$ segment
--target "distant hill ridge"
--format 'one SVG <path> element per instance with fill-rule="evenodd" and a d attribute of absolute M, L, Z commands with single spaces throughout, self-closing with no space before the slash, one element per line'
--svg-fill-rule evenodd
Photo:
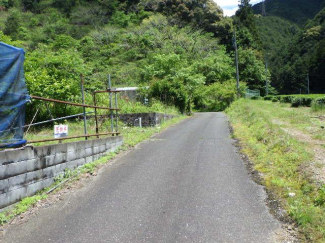
<path fill-rule="evenodd" d="M 265 0 L 266 13 L 267 15 L 276 16 L 289 20 L 299 25 L 304 25 L 308 19 L 313 19 L 320 10 L 325 7 L 325 0 Z M 262 10 L 262 3 L 259 3 L 253 6 L 253 10 L 255 14 L 261 14 Z"/>

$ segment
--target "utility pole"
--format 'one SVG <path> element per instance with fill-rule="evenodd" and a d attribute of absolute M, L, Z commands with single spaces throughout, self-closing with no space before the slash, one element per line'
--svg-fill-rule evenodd
<path fill-rule="evenodd" d="M 310 84 L 309 71 L 307 74 L 307 94 L 310 94 Z"/>
<path fill-rule="evenodd" d="M 268 72 L 267 57 L 265 57 L 265 83 L 266 95 L 267 97 L 269 92 L 268 87 L 268 80 L 267 76 Z"/>
<path fill-rule="evenodd" d="M 263 0 L 262 3 L 262 16 L 266 16 L 266 11 L 265 0 Z"/>
<path fill-rule="evenodd" d="M 237 92 L 238 98 L 240 93 L 239 86 L 239 72 L 238 57 L 238 50 L 237 46 L 236 33 L 236 29 L 234 32 L 234 40 L 235 56 L 236 68 L 236 72 L 237 88 Z"/>

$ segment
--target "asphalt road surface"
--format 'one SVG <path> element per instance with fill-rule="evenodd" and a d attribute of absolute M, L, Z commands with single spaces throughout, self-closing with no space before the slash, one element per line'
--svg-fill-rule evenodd
<path fill-rule="evenodd" d="M 210 243 L 245 243 L 255 243 L 273 242 L 273 233 L 281 227 L 280 223 L 270 214 L 265 203 L 266 196 L 263 188 L 253 182 L 231 139 L 226 116 L 222 113 L 201 113 L 165 131 L 147 142 L 143 143 L 131 152 L 117 159 L 116 163 L 105 168 L 92 183 L 64 200 L 42 210 L 26 223 L 10 227 L 5 233 L 3 242 L 36 243 L 48 242 L 67 243 L 95 243 L 105 242 L 138 243 L 142 242 L 165 243 L 181 242 Z"/>

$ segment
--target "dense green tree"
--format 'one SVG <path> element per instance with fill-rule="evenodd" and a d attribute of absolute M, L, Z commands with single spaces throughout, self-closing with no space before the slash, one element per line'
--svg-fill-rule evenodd
<path fill-rule="evenodd" d="M 240 8 L 236 11 L 236 15 L 235 22 L 239 32 L 240 30 L 245 31 L 246 28 L 248 31 L 252 36 L 255 42 L 259 42 L 259 36 L 256 25 L 256 20 L 252 9 L 252 5 L 250 4 L 250 0 L 240 0 L 239 7 Z"/>

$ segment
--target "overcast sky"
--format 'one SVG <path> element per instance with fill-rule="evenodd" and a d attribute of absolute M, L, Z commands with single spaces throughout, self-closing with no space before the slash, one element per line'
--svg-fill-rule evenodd
<path fill-rule="evenodd" d="M 233 16 L 238 8 L 238 0 L 214 0 L 219 6 L 223 8 L 224 14 L 224 15 L 229 16 Z M 259 2 L 261 2 L 261 0 L 251 0 L 251 4 L 255 4 Z"/>

